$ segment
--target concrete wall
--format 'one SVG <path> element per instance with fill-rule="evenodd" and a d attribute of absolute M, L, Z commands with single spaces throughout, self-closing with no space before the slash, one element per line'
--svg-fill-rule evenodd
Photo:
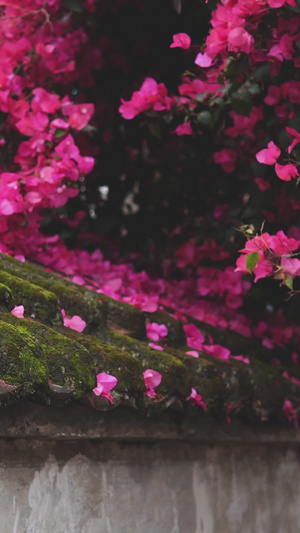
<path fill-rule="evenodd" d="M 0 533 L 296 533 L 300 531 L 300 501 L 299 448 L 293 445 L 281 446 L 267 444 L 243 445 L 226 443 L 213 446 L 205 444 L 177 442 L 141 443 L 98 441 L 47 441 L 31 439 L 4 440 L 0 441 Z"/>

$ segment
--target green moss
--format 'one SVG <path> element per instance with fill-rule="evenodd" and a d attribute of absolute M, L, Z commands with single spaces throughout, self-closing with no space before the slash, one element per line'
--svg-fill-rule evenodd
<path fill-rule="evenodd" d="M 155 322 L 159 324 L 163 324 L 167 326 L 168 330 L 168 336 L 166 337 L 166 341 L 169 345 L 179 347 L 185 345 L 186 340 L 182 324 L 181 322 L 163 311 L 159 310 L 153 313 L 145 313 L 146 316 L 149 322 Z"/>
<path fill-rule="evenodd" d="M 163 375 L 163 381 L 161 387 L 162 393 L 171 393 L 178 392 L 183 395 L 187 395 L 190 391 L 191 380 L 185 365 L 179 359 L 164 351 L 158 351 L 139 341 L 127 336 L 111 330 L 107 330 L 103 335 L 103 340 L 108 343 L 127 351 L 139 360 L 144 371 L 148 368 L 158 371 Z"/>
<path fill-rule="evenodd" d="M 97 374 L 101 372 L 106 372 L 115 376 L 119 380 L 115 391 L 123 395 L 135 395 L 141 391 L 144 392 L 143 369 L 140 362 L 128 352 L 117 347 L 99 340 L 91 336 L 79 333 L 71 329 L 65 328 L 64 334 L 75 340 L 86 348 L 89 352 L 93 359 L 95 369 Z"/>
<path fill-rule="evenodd" d="M 8 309 L 12 309 L 13 307 L 12 300 L 13 302 L 12 292 L 7 286 L 1 283 L 0 284 L 0 306 L 2 306 Z"/>
<path fill-rule="evenodd" d="M 45 358 L 40 350 L 36 350 L 32 337 L 26 332 L 24 335 L 24 329 L 17 325 L 8 324 L 0 320 L 0 378 L 7 383 L 17 385 L 22 385 L 26 393 L 31 393 L 41 384 L 45 385 L 48 381 L 48 370 Z M 22 321 L 21 319 L 15 319 Z"/>
<path fill-rule="evenodd" d="M 24 305 L 25 311 L 25 315 L 33 317 L 43 322 L 50 324 L 58 324 L 62 322 L 61 314 L 57 297 L 49 291 L 41 288 L 34 284 L 17 277 L 4 271 L 0 270 L 0 283 L 1 283 L 8 287 L 13 295 L 13 303 L 17 305 Z"/>
<path fill-rule="evenodd" d="M 56 298 L 57 305 L 59 312 L 59 321 L 55 324 L 62 325 L 61 308 L 64 308 L 68 316 L 78 315 L 87 322 L 88 326 L 87 332 L 99 328 L 104 327 L 106 323 L 106 311 L 105 307 L 99 300 L 99 295 L 95 292 L 70 282 L 56 275 L 45 272 L 40 268 L 32 265 L 28 262 L 22 263 L 11 258 L 7 259 L 3 254 L 0 263 L 0 282 L 2 274 L 4 277 L 10 275 L 19 276 L 23 278 L 23 283 L 39 287 L 40 291 L 49 292 Z M 46 320 L 42 320 L 41 316 L 37 316 L 37 319 L 48 324 L 52 322 Z"/>
<path fill-rule="evenodd" d="M 135 307 L 108 297 L 104 294 L 100 294 L 99 297 L 106 306 L 107 312 L 107 323 L 108 327 L 120 332 L 131 336 L 135 338 L 144 338 L 146 334 L 145 325 L 145 316 L 143 312 Z"/>
<path fill-rule="evenodd" d="M 58 333 L 46 326 L 37 322 L 32 322 L 20 319 L 8 314 L 3 316 L 2 319 L 20 329 L 24 338 L 30 338 L 31 348 L 40 352 L 40 356 L 47 364 L 49 379 L 55 384 L 74 389 L 74 395 L 78 398 L 82 397 L 85 391 L 92 389 L 95 385 L 95 371 L 92 357 L 84 347 L 75 341 L 64 336 Z M 18 322 L 21 322 L 21 326 L 18 326 Z"/>

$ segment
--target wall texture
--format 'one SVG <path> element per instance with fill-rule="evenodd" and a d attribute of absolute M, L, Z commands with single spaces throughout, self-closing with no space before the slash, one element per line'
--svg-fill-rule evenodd
<path fill-rule="evenodd" d="M 250 445 L 233 443 L 210 445 L 206 444 L 168 441 L 158 443 L 98 441 L 50 441 L 30 439 L 2 439 L 0 443 L 0 533 L 294 533 L 300 531 L 300 454 L 297 445 L 254 444 Z"/>

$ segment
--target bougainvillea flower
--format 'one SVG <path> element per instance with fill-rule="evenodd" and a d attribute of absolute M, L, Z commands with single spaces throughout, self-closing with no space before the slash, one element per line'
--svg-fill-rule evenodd
<path fill-rule="evenodd" d="M 159 324 L 155 322 L 151 323 L 147 323 L 146 326 L 146 331 L 147 337 L 151 340 L 155 341 L 159 341 L 160 340 L 168 335 L 168 327 L 163 324 Z"/>
<path fill-rule="evenodd" d="M 187 345 L 191 348 L 199 349 L 200 350 L 202 349 L 202 345 L 205 340 L 204 336 L 200 331 L 194 324 L 189 324 L 191 325 L 184 325 L 183 327 L 186 337 Z"/>
<path fill-rule="evenodd" d="M 190 47 L 191 43 L 191 39 L 189 35 L 185 33 L 179 33 L 173 35 L 173 42 L 170 46 L 170 48 L 174 48 L 179 47 L 177 48 L 187 49 Z"/>
<path fill-rule="evenodd" d="M 283 413 L 287 418 L 290 422 L 294 421 L 294 427 L 297 428 L 298 426 L 298 412 L 297 408 L 295 408 L 292 402 L 286 399 L 282 407 L 282 411 Z"/>
<path fill-rule="evenodd" d="M 175 134 L 179 136 L 188 135 L 192 135 L 193 133 L 193 132 L 190 121 L 187 122 L 182 124 L 178 126 L 177 127 L 174 131 Z"/>
<path fill-rule="evenodd" d="M 286 181 L 291 181 L 292 178 L 296 178 L 298 175 L 297 167 L 294 164 L 290 163 L 286 164 L 288 165 L 283 165 L 276 163 L 275 166 L 275 171 L 277 175 L 281 180 Z"/>
<path fill-rule="evenodd" d="M 300 380 L 299 380 L 296 378 L 289 375 L 287 371 L 286 371 L 281 375 L 290 381 L 294 384 L 298 386 L 300 386 Z"/>
<path fill-rule="evenodd" d="M 114 403 L 111 394 L 108 392 L 111 390 L 116 386 L 118 381 L 116 377 L 111 375 L 104 372 L 97 375 L 97 385 L 93 390 L 94 394 L 98 396 L 101 396 L 107 399 L 112 404 Z"/>
<path fill-rule="evenodd" d="M 207 411 L 207 407 L 202 398 L 202 396 L 197 393 L 196 389 L 192 388 L 191 391 L 191 393 L 189 397 L 187 397 L 187 400 L 191 402 L 193 405 L 197 405 L 201 407 L 206 411 Z"/>
<path fill-rule="evenodd" d="M 267 148 L 260 151 L 256 154 L 256 158 L 258 162 L 264 164 L 268 165 L 272 165 L 275 164 L 281 152 L 279 147 L 272 141 L 270 141 L 267 146 Z"/>
<path fill-rule="evenodd" d="M 247 358 L 241 355 L 237 356 L 232 356 L 230 357 L 236 360 L 240 361 L 246 364 L 250 364 L 250 360 Z"/>
<path fill-rule="evenodd" d="M 143 374 L 145 385 L 147 389 L 147 390 L 145 394 L 151 398 L 155 398 L 157 394 L 153 389 L 160 385 L 162 379 L 162 375 L 158 372 L 154 370 L 150 369 L 147 369 Z"/>
<path fill-rule="evenodd" d="M 205 52 L 203 54 L 201 53 L 198 54 L 195 60 L 195 64 L 203 68 L 206 68 L 211 66 L 212 62 L 212 58 Z"/>
<path fill-rule="evenodd" d="M 254 179 L 254 180 L 260 191 L 264 192 L 270 188 L 270 183 L 267 181 L 259 177 L 258 177 Z"/>
<path fill-rule="evenodd" d="M 19 318 L 24 318 L 24 306 L 22 305 L 19 306 L 15 305 L 14 309 L 10 313 Z"/>
<path fill-rule="evenodd" d="M 75 330 L 81 333 L 85 328 L 87 324 L 86 323 L 80 316 L 76 315 L 75 315 L 71 318 L 67 317 L 64 309 L 61 310 L 62 313 L 64 326 L 71 329 Z"/>
<path fill-rule="evenodd" d="M 189 351 L 187 351 L 186 354 L 189 355 L 190 355 L 195 358 L 199 358 L 199 353 L 197 351 L 193 350 Z"/>
<path fill-rule="evenodd" d="M 291 152 L 298 143 L 300 143 L 300 133 L 295 130 L 295 129 L 288 127 L 286 127 L 286 130 L 290 138 L 291 137 L 293 139 L 291 144 L 288 148 L 288 153 L 290 154 Z"/>
<path fill-rule="evenodd" d="M 148 345 L 154 349 L 161 351 L 165 350 L 164 349 L 161 345 L 158 345 L 154 343 L 148 343 Z"/>
<path fill-rule="evenodd" d="M 203 351 L 219 359 L 224 359 L 222 360 L 228 361 L 230 356 L 230 350 L 220 345 L 216 344 L 211 344 L 213 345 L 203 345 Z"/>

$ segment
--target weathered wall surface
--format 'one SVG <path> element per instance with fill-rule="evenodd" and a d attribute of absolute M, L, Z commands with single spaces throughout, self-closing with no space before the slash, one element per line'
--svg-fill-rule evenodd
<path fill-rule="evenodd" d="M 0 440 L 0 533 L 294 533 L 300 531 L 300 457 L 299 448 L 294 446 L 220 444 L 212 446 L 195 443 L 174 442 L 154 443 L 127 443 L 91 441 L 47 441 L 30 439 L 26 440 Z"/>

